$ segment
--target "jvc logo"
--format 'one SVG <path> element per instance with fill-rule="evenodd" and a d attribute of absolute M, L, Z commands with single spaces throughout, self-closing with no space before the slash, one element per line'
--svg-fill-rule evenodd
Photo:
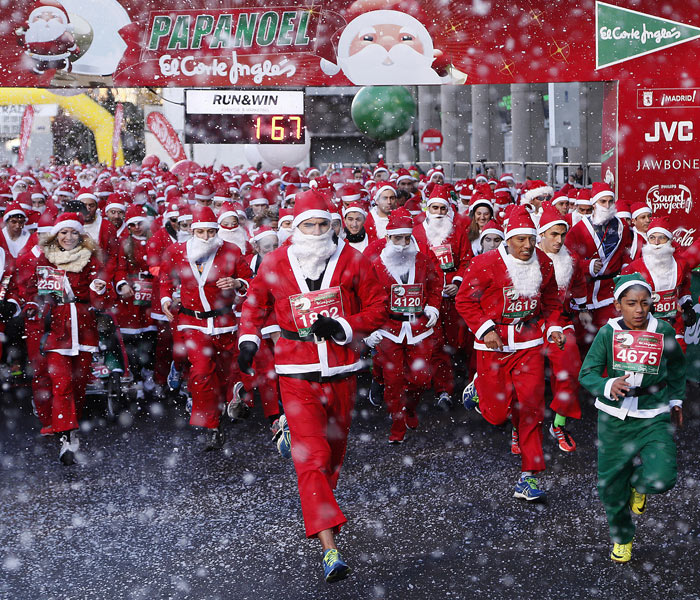
<path fill-rule="evenodd" d="M 693 140 L 693 121 L 675 121 L 670 123 L 670 125 L 665 122 L 656 121 L 653 133 L 645 132 L 645 140 L 648 142 L 657 142 L 661 140 L 663 135 L 664 141 L 673 141 L 675 136 L 680 141 L 689 141 Z"/>

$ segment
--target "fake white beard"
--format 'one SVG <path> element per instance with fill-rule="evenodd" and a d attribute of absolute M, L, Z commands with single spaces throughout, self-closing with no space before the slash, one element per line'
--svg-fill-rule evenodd
<path fill-rule="evenodd" d="M 196 237 L 192 237 L 188 255 L 189 259 L 195 262 L 200 262 L 207 259 L 219 249 L 223 244 L 223 240 L 222 240 L 216 236 L 207 240 Z"/>
<path fill-rule="evenodd" d="M 414 264 L 418 250 L 413 240 L 406 246 L 399 246 L 388 240 L 385 247 L 380 254 L 381 259 L 389 273 L 400 282 L 403 276 L 407 275 Z"/>
<path fill-rule="evenodd" d="M 594 209 L 591 219 L 593 224 L 599 226 L 604 225 L 610 221 L 616 214 L 616 207 L 614 204 L 608 208 L 604 208 L 596 202 Z"/>
<path fill-rule="evenodd" d="M 292 235 L 293 229 L 291 228 L 279 228 L 277 232 L 279 243 L 281 245 Z"/>
<path fill-rule="evenodd" d="M 510 254 L 505 253 L 505 262 L 508 273 L 513 283 L 515 289 L 521 297 L 531 298 L 535 296 L 539 293 L 542 283 L 542 277 L 539 262 L 535 251 L 528 261 L 518 260 Z"/>
<path fill-rule="evenodd" d="M 452 230 L 452 220 L 446 215 L 439 215 L 427 214 L 425 221 L 425 226 L 426 236 L 431 246 L 441 245 L 445 239 L 449 236 Z"/>
<path fill-rule="evenodd" d="M 307 279 L 314 280 L 318 279 L 325 269 L 327 264 L 328 260 L 335 251 L 337 246 L 333 239 L 334 232 L 331 228 L 325 233 L 317 236 L 304 234 L 298 228 L 294 228 L 291 238 L 292 242 L 290 252 L 297 260 L 303 275 Z"/>
<path fill-rule="evenodd" d="M 25 42 L 30 43 L 36 43 L 49 42 L 57 39 L 70 29 L 59 17 L 55 17 L 47 21 L 39 19 L 29 24 L 28 28 L 25 34 Z"/>
<path fill-rule="evenodd" d="M 177 235 L 177 242 L 186 242 L 190 239 L 192 238 L 192 234 L 186 231 L 182 231 L 178 230 Z"/>
<path fill-rule="evenodd" d="M 563 289 L 567 287 L 571 280 L 573 273 L 573 261 L 566 247 L 562 246 L 558 253 L 546 253 L 548 257 L 553 261 L 555 276 L 558 288 Z"/>
<path fill-rule="evenodd" d="M 426 84 L 441 83 L 438 75 L 431 67 L 434 58 L 417 52 L 405 44 L 400 43 L 395 45 L 388 51 L 380 44 L 372 43 L 351 56 L 338 57 L 338 65 L 349 79 L 355 84 L 369 84 L 380 80 L 384 84 L 403 85 L 409 81 L 414 84 L 422 83 Z"/>
<path fill-rule="evenodd" d="M 674 285 L 676 274 L 676 269 L 674 257 L 675 249 L 670 241 L 657 246 L 649 243 L 642 246 L 642 255 L 644 263 L 652 275 L 656 286 L 661 290 L 666 290 L 671 289 Z"/>
<path fill-rule="evenodd" d="M 245 253 L 247 239 L 245 231 L 239 226 L 235 228 L 227 228 L 219 227 L 217 235 L 225 242 L 234 244 L 240 249 L 242 253 Z"/>

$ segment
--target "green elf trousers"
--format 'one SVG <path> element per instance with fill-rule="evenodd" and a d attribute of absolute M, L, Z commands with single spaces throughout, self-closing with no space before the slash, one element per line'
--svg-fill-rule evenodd
<path fill-rule="evenodd" d="M 677 480 L 676 446 L 673 436 L 669 413 L 664 413 L 651 418 L 640 418 L 628 417 L 623 420 L 599 410 L 598 419 L 598 493 L 606 511 L 612 542 L 626 544 L 633 540 L 635 529 L 629 504 L 631 487 L 644 494 L 661 494 L 673 488 Z M 632 463 L 637 455 L 641 458 L 642 464 L 636 466 Z"/>

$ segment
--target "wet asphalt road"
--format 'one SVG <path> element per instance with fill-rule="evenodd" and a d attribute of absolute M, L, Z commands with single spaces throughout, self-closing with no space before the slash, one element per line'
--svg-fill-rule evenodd
<path fill-rule="evenodd" d="M 510 427 L 496 428 L 458 406 L 446 415 L 423 405 L 420 431 L 411 433 L 403 446 L 388 446 L 388 417 L 365 401 L 359 401 L 337 497 L 350 522 L 339 538 L 340 549 L 355 571 L 347 580 L 331 585 L 323 583 L 318 542 L 305 540 L 293 466 L 276 454 L 259 410 L 247 421 L 227 425 L 228 443 L 223 452 L 203 454 L 179 409 L 161 406 L 117 423 L 93 420 L 94 428 L 82 434 L 80 465 L 66 468 L 57 462 L 57 441 L 39 437 L 36 422 L 25 403 L 3 394 L 0 428 L 0 598 L 198 599 L 419 598 L 700 598 L 700 464 L 697 448 L 700 417 L 697 388 L 690 390 L 696 406 L 686 406 L 687 426 L 679 435 L 679 482 L 671 493 L 651 499 L 647 513 L 639 520 L 632 564 L 612 564 L 604 512 L 595 492 L 594 410 L 587 399 L 583 420 L 571 427 L 580 449 L 564 456 L 547 437 L 545 443 L 549 469 L 543 481 L 548 493 L 548 504 L 533 505 L 511 498 L 520 460 L 509 454 Z"/>

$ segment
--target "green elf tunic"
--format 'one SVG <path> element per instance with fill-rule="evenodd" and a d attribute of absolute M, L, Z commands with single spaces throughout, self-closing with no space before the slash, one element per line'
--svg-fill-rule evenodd
<path fill-rule="evenodd" d="M 605 508 L 613 542 L 622 544 L 631 543 L 635 530 L 629 506 L 631 487 L 644 494 L 664 493 L 675 485 L 677 475 L 675 442 L 672 435 L 670 416 L 671 407 L 681 404 L 685 395 L 686 375 L 685 357 L 675 338 L 676 333 L 672 326 L 650 314 L 646 331 L 629 331 L 622 317 L 610 319 L 599 331 L 583 363 L 579 377 L 579 382 L 595 396 L 598 410 L 598 491 Z M 610 392 L 614 379 L 628 374 L 627 382 L 631 388 L 626 397 L 618 401 L 612 399 Z M 634 466 L 636 456 L 641 458 L 642 464 Z"/>

